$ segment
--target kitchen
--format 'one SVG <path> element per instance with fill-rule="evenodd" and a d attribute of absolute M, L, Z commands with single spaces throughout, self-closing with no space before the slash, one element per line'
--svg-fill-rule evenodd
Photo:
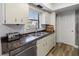
<path fill-rule="evenodd" d="M 57 52 L 56 50 L 60 48 L 62 46 L 66 45 L 69 47 L 65 47 L 60 50 L 67 48 L 68 50 L 69 51 L 70 51 L 72 47 L 73 50 L 76 50 L 74 55 L 78 55 L 78 44 L 79 46 L 78 41 L 79 41 L 78 38 L 78 16 L 79 18 L 78 13 L 79 15 L 78 7 L 79 5 L 76 3 L 46 3 L 48 4 L 44 3 L 0 3 L 0 55 L 2 56 L 58 56 L 56 55 L 60 56 L 61 54 L 61 56 L 65 55 L 64 51 L 66 52 L 65 50 L 61 53 Z M 71 54 L 65 54 L 68 56 L 72 56 L 72 52 Z M 54 53 L 55 51 L 56 53 L 57 54 L 53 55 Z"/>

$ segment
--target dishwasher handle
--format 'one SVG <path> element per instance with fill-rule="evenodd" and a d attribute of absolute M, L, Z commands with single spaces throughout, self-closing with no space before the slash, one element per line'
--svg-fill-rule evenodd
<path fill-rule="evenodd" d="M 18 56 L 36 56 L 37 54 L 37 46 L 35 46 L 37 45 L 30 47 L 17 54 L 15 55 Z"/>

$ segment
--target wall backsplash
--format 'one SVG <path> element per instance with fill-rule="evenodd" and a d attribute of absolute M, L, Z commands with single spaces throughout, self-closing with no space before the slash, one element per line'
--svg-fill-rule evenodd
<path fill-rule="evenodd" d="M 1 38 L 1 37 L 6 35 L 6 33 L 15 32 L 23 32 L 24 30 L 24 25 L 13 25 L 7 24 L 9 25 L 4 25 L 0 24 L 0 40 Z M 1 43 L 1 39 L 0 42 L 0 55 L 2 55 Z"/>
<path fill-rule="evenodd" d="M 6 34 L 6 33 L 13 32 L 20 32 L 24 31 L 24 25 L 9 25 L 11 24 L 5 25 L 1 25 L 0 23 L 0 37 L 3 36 L 7 35 Z"/>
<path fill-rule="evenodd" d="M 19 25 L 16 25 L 12 24 L 14 25 L 10 24 L 2 25 L 0 23 L 0 37 L 5 36 L 7 34 L 5 33 L 15 32 L 26 33 L 35 31 L 35 29 L 34 28 L 30 29 L 24 29 L 24 25 L 23 24 Z M 43 30 L 45 28 L 40 28 L 42 29 L 37 29 L 39 30 Z"/>

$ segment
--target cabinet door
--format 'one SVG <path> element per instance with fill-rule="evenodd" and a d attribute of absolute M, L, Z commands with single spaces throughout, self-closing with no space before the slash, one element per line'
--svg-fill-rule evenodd
<path fill-rule="evenodd" d="M 38 44 L 37 47 L 37 56 L 43 56 L 43 49 L 42 44 Z"/>
<path fill-rule="evenodd" d="M 44 56 L 45 54 L 44 49 L 45 51 L 44 42 L 41 41 L 43 40 L 39 40 L 37 41 L 41 43 L 39 44 L 37 44 L 37 56 Z"/>
<path fill-rule="evenodd" d="M 37 41 L 37 56 L 42 56 L 42 44 L 41 46 L 42 42 L 42 39 L 41 39 Z"/>
<path fill-rule="evenodd" d="M 5 16 L 6 20 L 6 24 L 24 24 L 25 20 L 26 22 L 27 14 L 27 8 L 28 10 L 27 4 L 17 3 L 10 3 L 8 4 L 9 3 L 5 4 L 5 12 L 6 16 L 5 14 L 6 18 Z"/>
<path fill-rule="evenodd" d="M 51 36 L 51 42 L 52 44 L 51 45 L 55 46 L 56 44 L 55 34 L 54 32 Z"/>
<path fill-rule="evenodd" d="M 37 55 L 40 56 L 44 56 L 48 53 L 47 50 L 46 37 L 37 41 Z"/>
<path fill-rule="evenodd" d="M 52 34 L 48 36 L 47 39 L 47 48 L 49 52 L 53 47 L 54 45 L 53 34 Z"/>
<path fill-rule="evenodd" d="M 49 36 L 47 36 L 46 39 L 46 48 L 47 54 L 49 52 L 50 48 L 49 49 L 50 44 L 49 46 L 50 43 L 49 40 Z"/>
<path fill-rule="evenodd" d="M 43 46 L 42 44 L 43 50 L 43 54 L 45 55 L 49 52 L 48 49 L 47 38 L 46 36 L 45 38 L 43 38 L 42 42 L 43 40 Z"/>
<path fill-rule="evenodd" d="M 53 35 L 54 44 L 53 42 L 54 46 L 56 45 L 55 33 Z"/>
<path fill-rule="evenodd" d="M 50 24 L 51 20 L 50 19 L 50 13 L 46 12 L 45 15 L 45 22 L 46 24 Z"/>
<path fill-rule="evenodd" d="M 49 52 L 52 46 L 51 45 L 52 40 L 51 42 L 51 35 L 49 35 L 47 39 L 48 41 L 48 48 Z"/>
<path fill-rule="evenodd" d="M 53 34 L 51 34 L 50 37 L 51 45 L 50 43 L 52 49 L 54 43 Z"/>
<path fill-rule="evenodd" d="M 26 4 L 20 3 L 22 4 L 17 4 L 17 11 L 16 9 L 17 13 L 17 17 L 18 19 L 17 23 L 20 24 L 25 24 L 26 20 L 27 22 L 27 17 L 28 13 L 27 15 L 28 11 L 28 5 Z"/>
<path fill-rule="evenodd" d="M 5 16 L 6 24 L 16 24 L 17 22 L 17 10 L 16 12 L 17 8 L 17 4 L 12 3 L 8 4 L 8 3 L 4 5 L 5 7 Z"/>
<path fill-rule="evenodd" d="M 56 44 L 55 34 L 54 32 L 51 36 L 51 42 L 52 44 L 50 45 L 53 45 L 53 48 Z"/>

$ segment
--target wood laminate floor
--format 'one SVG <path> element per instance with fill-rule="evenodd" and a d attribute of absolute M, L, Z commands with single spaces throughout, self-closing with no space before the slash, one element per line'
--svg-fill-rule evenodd
<path fill-rule="evenodd" d="M 57 43 L 59 44 L 55 44 L 57 45 L 49 52 L 47 56 L 78 56 L 79 54 L 78 52 L 79 50 L 69 45 L 62 43 Z"/>

